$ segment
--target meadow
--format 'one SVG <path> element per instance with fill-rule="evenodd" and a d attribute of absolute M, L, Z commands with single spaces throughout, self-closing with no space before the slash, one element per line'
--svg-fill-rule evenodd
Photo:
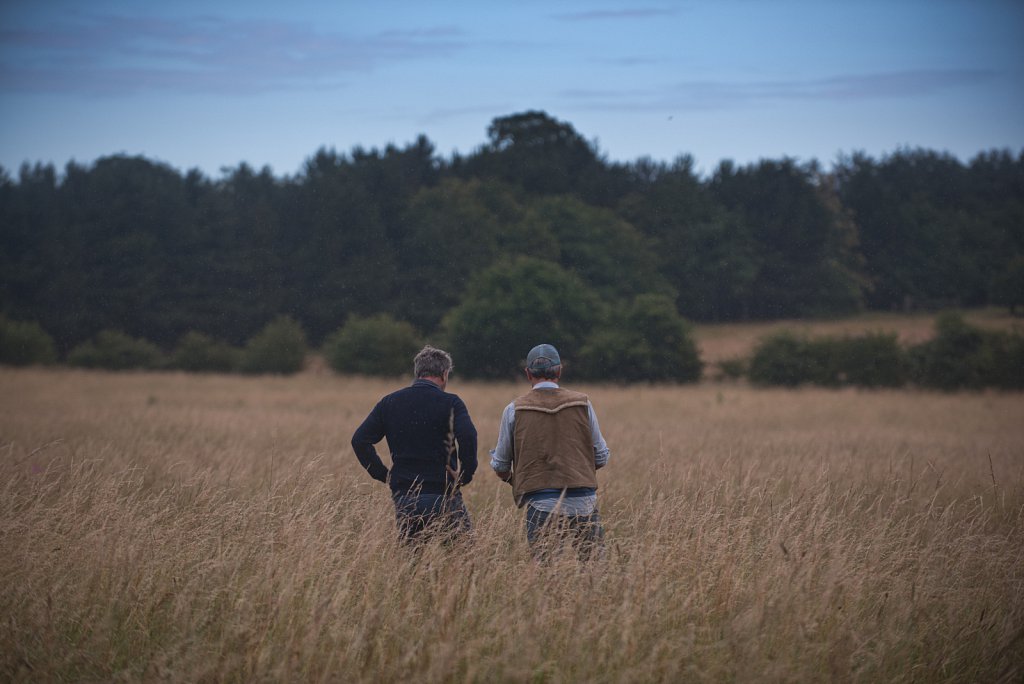
<path fill-rule="evenodd" d="M 613 457 L 600 474 L 600 504 L 608 539 L 606 558 L 583 566 L 568 557 L 542 567 L 529 560 L 520 511 L 486 464 L 501 410 L 526 384 L 476 384 L 453 377 L 450 389 L 464 397 L 480 433 L 480 471 L 464 493 L 476 526 L 473 541 L 452 547 L 433 544 L 414 554 L 396 542 L 390 497 L 357 464 L 349 444 L 351 433 L 381 395 L 407 382 L 306 373 L 286 378 L 0 368 L 0 679 L 7 681 L 468 681 L 472 682 L 805 681 L 902 682 L 1019 681 L 1024 674 L 1024 394 L 914 391 L 755 390 L 739 384 L 623 387 L 566 383 L 591 394 Z"/>

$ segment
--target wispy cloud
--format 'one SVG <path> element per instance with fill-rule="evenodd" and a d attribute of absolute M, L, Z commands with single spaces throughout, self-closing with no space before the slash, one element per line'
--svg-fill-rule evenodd
<path fill-rule="evenodd" d="M 556 19 L 564 21 L 585 21 L 625 19 L 644 19 L 654 17 L 672 16 L 676 14 L 676 10 L 668 8 L 650 7 L 640 8 L 630 8 L 615 10 L 595 10 L 555 14 L 550 16 Z"/>
<path fill-rule="evenodd" d="M 367 36 L 324 31 L 305 24 L 282 21 L 229 20 L 218 16 L 200 16 L 174 21 L 147 17 L 83 15 L 51 27 L 0 30 L 0 90 L 11 92 L 47 92 L 101 94 L 121 94 L 144 91 L 209 92 L 244 94 L 339 86 L 347 77 L 391 63 L 454 55 L 466 46 L 460 29 L 450 26 L 430 27 L 414 31 L 389 31 Z"/>
<path fill-rule="evenodd" d="M 952 69 L 948 70 L 909 70 L 878 73 L 843 75 L 817 79 L 772 80 L 752 82 L 684 81 L 662 89 L 570 89 L 561 92 L 562 96 L 595 109 L 619 110 L 672 108 L 678 110 L 722 109 L 761 103 L 798 100 L 813 101 L 843 101 L 926 96 L 995 79 L 999 73 L 990 70 Z"/>

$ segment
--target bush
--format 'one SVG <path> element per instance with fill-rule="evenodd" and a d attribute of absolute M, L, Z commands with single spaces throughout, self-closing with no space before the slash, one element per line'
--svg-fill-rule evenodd
<path fill-rule="evenodd" d="M 629 307 L 615 315 L 610 322 L 591 335 L 580 354 L 580 375 L 587 378 L 627 381 L 660 381 L 695 382 L 700 379 L 702 364 L 688 324 L 678 313 L 671 298 L 661 294 L 644 294 L 638 296 Z"/>
<path fill-rule="evenodd" d="M 171 368 L 192 372 L 230 372 L 238 368 L 240 351 L 225 342 L 216 340 L 202 333 L 193 331 L 188 333 L 182 337 L 172 355 L 170 362 Z"/>
<path fill-rule="evenodd" d="M 993 376 L 989 378 L 989 384 L 1000 389 L 1015 390 L 1024 390 L 1024 337 L 1018 334 L 998 333 L 991 333 L 989 339 L 991 350 Z"/>
<path fill-rule="evenodd" d="M 978 388 L 984 385 L 983 377 L 989 373 L 985 367 L 991 363 L 985 358 L 984 337 L 982 331 L 966 323 L 959 314 L 950 312 L 937 317 L 935 326 L 936 334 L 932 339 L 911 348 L 912 376 L 914 382 L 921 386 L 949 391 L 964 388 Z"/>
<path fill-rule="evenodd" d="M 36 364 L 45 365 L 55 363 L 57 359 L 56 348 L 53 339 L 38 323 L 12 321 L 0 316 L 0 364 L 16 366 L 26 366 Z"/>
<path fill-rule="evenodd" d="M 529 348 L 540 343 L 552 343 L 566 359 L 579 348 L 601 317 L 600 302 L 595 294 L 574 274 L 551 262 L 529 257 L 520 257 L 510 261 L 501 261 L 484 270 L 472 279 L 462 302 L 445 317 L 444 328 L 457 367 L 467 376 L 510 378 L 521 372 L 522 363 Z"/>
<path fill-rule="evenodd" d="M 371 375 L 392 376 L 400 375 L 411 370 L 413 358 L 420 348 L 420 341 L 414 328 L 410 323 L 398 321 L 385 313 L 367 318 L 355 316 L 349 318 L 343 327 L 331 334 L 324 343 L 323 352 L 328 364 L 336 371 L 342 373 L 359 373 Z"/>
<path fill-rule="evenodd" d="M 936 333 L 933 339 L 911 348 L 912 379 L 921 386 L 949 391 L 960 389 L 977 389 L 985 387 L 1012 389 L 1024 387 L 1024 341 L 1020 336 L 999 332 L 988 332 L 970 325 L 957 313 L 947 312 L 936 318 Z"/>
<path fill-rule="evenodd" d="M 264 329 L 252 337 L 247 343 L 241 355 L 240 367 L 243 372 L 254 374 L 266 373 L 287 374 L 298 372 L 303 366 L 307 350 L 305 333 L 300 325 L 289 316 L 279 316 L 266 325 Z"/>
<path fill-rule="evenodd" d="M 749 365 L 748 377 L 751 382 L 757 385 L 772 385 L 795 386 L 809 382 L 816 377 L 821 377 L 822 372 L 816 368 L 816 362 L 808 355 L 808 344 L 806 340 L 787 331 L 783 331 L 761 339 L 756 346 Z"/>
<path fill-rule="evenodd" d="M 748 373 L 753 384 L 795 386 L 805 383 L 831 387 L 849 386 L 872 387 L 896 387 L 905 384 L 908 376 L 908 359 L 895 334 L 872 333 L 857 337 L 807 339 L 785 331 L 762 339 L 755 349 Z"/>
<path fill-rule="evenodd" d="M 826 358 L 822 365 L 830 370 L 837 384 L 865 387 L 898 387 L 904 385 L 908 378 L 908 355 L 900 345 L 896 333 L 867 333 L 864 336 L 822 340 L 827 346 L 827 354 L 817 354 L 819 359 Z"/>
<path fill-rule="evenodd" d="M 110 330 L 102 330 L 94 338 L 75 347 L 68 355 L 68 362 L 71 366 L 115 370 L 144 369 L 157 369 L 164 366 L 165 358 L 159 347 L 145 340 L 133 338 L 120 331 Z"/>
<path fill-rule="evenodd" d="M 828 387 L 852 386 L 871 387 L 895 387 L 903 385 L 907 379 L 907 366 L 906 355 L 900 346 L 896 334 L 871 333 L 857 337 L 825 337 L 803 340 L 802 353 L 805 357 L 804 364 L 805 382 Z"/>

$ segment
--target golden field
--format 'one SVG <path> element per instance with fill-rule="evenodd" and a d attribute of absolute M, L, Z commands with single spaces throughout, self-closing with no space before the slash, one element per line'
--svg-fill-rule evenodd
<path fill-rule="evenodd" d="M 912 391 L 756 390 L 740 385 L 614 387 L 566 385 L 590 393 L 613 454 L 598 494 L 608 539 L 607 558 L 585 566 L 566 559 L 541 567 L 529 560 L 520 512 L 486 465 L 502 407 L 527 385 L 467 383 L 455 376 L 449 389 L 464 397 L 480 433 L 480 472 L 464 493 L 476 526 L 473 542 L 449 548 L 432 544 L 416 555 L 396 543 L 390 496 L 361 469 L 348 444 L 351 433 L 381 395 L 406 383 L 307 373 L 288 378 L 0 369 L 0 679 L 7 681 L 417 681 L 530 682 L 707 681 L 1019 681 L 1024 674 L 1024 394 L 941 394 Z"/>

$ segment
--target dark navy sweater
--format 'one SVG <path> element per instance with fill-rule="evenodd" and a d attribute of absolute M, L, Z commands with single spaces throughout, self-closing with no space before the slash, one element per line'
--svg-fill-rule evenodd
<path fill-rule="evenodd" d="M 454 471 L 461 465 L 459 485 L 465 485 L 471 481 L 477 467 L 477 433 L 464 403 L 457 395 L 446 392 L 429 380 L 417 379 L 412 385 L 392 393 L 382 398 L 352 436 L 352 446 L 359 461 L 374 479 L 389 483 L 392 491 L 404 491 L 415 487 L 426 493 L 441 493 L 455 484 L 445 468 L 446 461 Z M 373 445 L 386 437 L 393 464 L 389 472 Z M 452 414 L 454 419 L 455 452 L 449 456 L 446 442 Z"/>

